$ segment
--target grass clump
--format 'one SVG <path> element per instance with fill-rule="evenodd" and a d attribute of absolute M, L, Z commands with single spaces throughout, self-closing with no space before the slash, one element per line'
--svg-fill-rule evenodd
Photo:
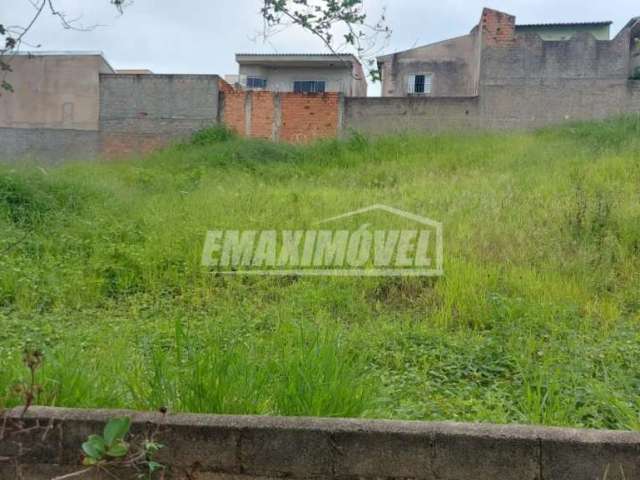
<path fill-rule="evenodd" d="M 510 422 L 620 429 L 637 427 L 640 342 L 640 166 L 637 117 L 579 124 L 531 133 L 418 136 L 408 135 L 371 139 L 356 135 L 345 141 L 330 140 L 303 147 L 242 139 L 218 127 L 197 134 L 192 141 L 131 162 L 66 165 L 45 170 L 26 166 L 0 169 L 0 389 L 11 404 L 11 386 L 22 376 L 21 353 L 26 344 L 42 349 L 47 357 L 39 381 L 44 387 L 37 403 L 64 406 L 157 408 L 164 405 L 178 411 Z M 445 276 L 437 279 L 347 278 L 253 278 L 212 276 L 200 267 L 200 255 L 207 229 L 304 229 L 323 219 L 380 202 L 444 222 L 445 230 Z M 391 220 L 383 216 L 375 220 L 391 228 Z"/>
<path fill-rule="evenodd" d="M 200 130 L 194 133 L 191 139 L 191 144 L 199 146 L 215 145 L 215 144 L 228 141 L 236 137 L 235 133 L 225 125 L 221 124 Z"/>

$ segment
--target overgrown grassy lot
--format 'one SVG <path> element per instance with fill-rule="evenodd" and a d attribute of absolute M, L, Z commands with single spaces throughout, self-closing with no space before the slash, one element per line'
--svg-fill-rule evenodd
<path fill-rule="evenodd" d="M 47 358 L 37 380 L 43 387 L 36 403 L 72 407 L 168 408 L 175 411 L 532 423 L 622 429 L 639 427 L 640 406 L 640 120 L 631 118 L 520 134 L 405 136 L 368 140 L 361 137 L 300 147 L 237 139 L 218 129 L 195 136 L 194 141 L 131 162 L 79 163 L 60 167 L 0 166 L 0 394 L 6 406 L 19 402 L 11 387 L 26 375 L 20 358 L 25 347 L 41 349 Z M 445 228 L 445 276 L 439 279 L 222 277 L 209 274 L 199 264 L 206 231 L 213 228 L 306 228 L 318 220 L 376 203 L 386 204 L 442 221 Z"/>

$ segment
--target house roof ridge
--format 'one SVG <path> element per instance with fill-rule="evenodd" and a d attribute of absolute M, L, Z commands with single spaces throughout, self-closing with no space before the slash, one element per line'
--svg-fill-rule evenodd
<path fill-rule="evenodd" d="M 534 23 L 520 24 L 516 24 L 516 28 L 519 27 L 524 27 L 563 26 L 576 26 L 599 25 L 609 25 L 613 24 L 613 21 L 608 20 L 606 21 L 596 21 L 574 22 L 548 22 Z"/>
<path fill-rule="evenodd" d="M 283 56 L 310 56 L 325 57 L 346 56 L 350 56 L 354 57 L 354 53 L 340 52 L 334 53 L 236 53 L 237 56 L 272 56 L 276 57 Z"/>

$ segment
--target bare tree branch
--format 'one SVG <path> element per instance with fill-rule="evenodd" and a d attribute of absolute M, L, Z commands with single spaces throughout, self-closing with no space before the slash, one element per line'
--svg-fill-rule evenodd
<path fill-rule="evenodd" d="M 387 42 L 392 32 L 386 22 L 386 13 L 384 9 L 378 21 L 373 24 L 367 23 L 367 15 L 364 8 L 364 0 L 265 0 L 261 12 L 265 22 L 263 35 L 265 39 L 274 34 L 274 29 L 284 26 L 296 25 L 320 39 L 328 50 L 346 63 L 349 63 L 340 53 L 335 41 L 336 36 L 343 39 L 342 46 L 354 48 L 356 55 L 369 71 L 373 80 L 379 79 L 379 74 L 373 56 L 381 37 Z"/>
<path fill-rule="evenodd" d="M 19 52 L 22 44 L 32 45 L 26 42 L 25 38 L 30 31 L 41 17 L 45 11 L 56 17 L 64 29 L 79 31 L 91 31 L 100 25 L 93 25 L 86 27 L 79 23 L 80 17 L 76 18 L 69 18 L 67 14 L 58 9 L 55 4 L 55 0 L 28 0 L 31 5 L 34 9 L 34 14 L 27 22 L 25 26 L 0 24 L 0 37 L 4 38 L 3 44 L 0 44 L 0 90 L 12 92 L 13 88 L 6 78 L 8 73 L 11 72 L 11 62 Z M 121 14 L 125 6 L 129 4 L 130 0 L 110 0 L 110 3 L 114 5 Z"/>
<path fill-rule="evenodd" d="M 373 56 L 381 36 L 386 42 L 392 33 L 386 22 L 386 16 L 384 11 L 377 22 L 371 24 L 366 22 L 367 16 L 364 6 L 364 0 L 264 0 L 260 12 L 264 20 L 264 39 L 290 26 L 298 26 L 322 41 L 326 48 L 342 62 L 350 63 L 339 51 L 342 46 L 351 47 L 363 65 L 368 69 L 373 80 L 380 79 Z M 56 17 L 64 29 L 86 31 L 94 29 L 99 25 L 85 27 L 79 24 L 79 18 L 72 19 L 64 12 L 57 8 L 55 0 L 28 0 L 35 10 L 33 15 L 24 26 L 7 26 L 0 23 L 0 41 L 5 40 L 0 45 L 0 90 L 13 91 L 13 87 L 6 81 L 6 76 L 11 70 L 10 62 L 19 51 L 20 47 L 25 41 L 26 36 L 45 11 Z M 133 0 L 108 0 L 122 14 L 125 7 L 131 4 Z M 336 36 L 343 40 L 337 48 L 335 40 Z"/>

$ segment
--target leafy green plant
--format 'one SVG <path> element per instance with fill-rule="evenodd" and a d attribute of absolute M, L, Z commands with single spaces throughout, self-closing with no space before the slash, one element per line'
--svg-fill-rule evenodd
<path fill-rule="evenodd" d="M 632 76 L 631 78 L 635 80 L 640 80 L 640 66 L 639 66 L 635 68 L 632 74 Z"/>
<path fill-rule="evenodd" d="M 140 478 L 151 478 L 155 472 L 164 469 L 163 465 L 154 460 L 154 455 L 164 446 L 154 440 L 154 436 L 142 440 L 139 444 L 127 442 L 127 438 L 130 434 L 131 421 L 129 417 L 111 418 L 105 426 L 102 435 L 92 435 L 81 445 L 84 456 L 83 464 L 88 467 L 103 470 L 110 466 L 130 468 L 140 472 Z"/>
<path fill-rule="evenodd" d="M 113 459 L 124 458 L 129 452 L 129 444 L 124 440 L 130 429 L 130 418 L 126 417 L 110 419 L 105 427 L 102 435 L 91 435 L 86 442 L 82 443 L 82 449 L 85 455 L 83 463 L 88 466 Z"/>

